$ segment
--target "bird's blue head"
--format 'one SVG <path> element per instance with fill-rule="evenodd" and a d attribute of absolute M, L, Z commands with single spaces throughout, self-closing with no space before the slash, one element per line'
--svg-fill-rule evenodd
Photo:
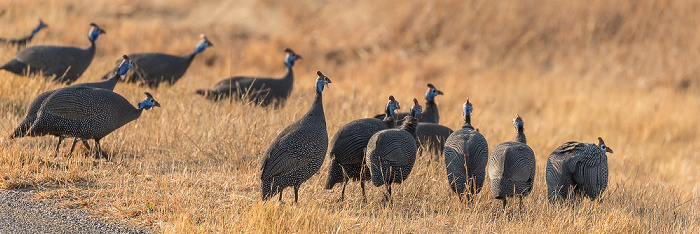
<path fill-rule="evenodd" d="M 466 103 L 463 104 L 463 115 L 466 116 L 471 116 L 473 109 L 472 103 L 469 102 L 469 98 L 468 97 Z"/>
<path fill-rule="evenodd" d="M 426 100 L 430 101 L 434 101 L 435 96 L 439 95 L 443 95 L 443 92 L 439 90 L 436 89 L 433 85 L 429 83 L 427 86 L 430 88 L 426 91 L 425 96 Z"/>
<path fill-rule="evenodd" d="M 516 130 L 520 131 L 524 126 L 524 122 L 520 116 L 516 112 L 516 118 L 513 118 L 513 125 L 516 129 Z"/>
<path fill-rule="evenodd" d="M 146 92 L 145 91 L 145 95 L 148 96 L 138 104 L 138 109 L 142 109 L 149 110 L 152 108 L 156 107 L 160 107 L 160 104 L 156 101 L 154 99 L 150 93 Z"/>
<path fill-rule="evenodd" d="M 415 117 L 418 117 L 421 113 L 422 115 L 422 106 L 418 104 L 418 101 L 415 97 L 413 100 L 414 104 L 410 110 L 410 114 Z"/>
<path fill-rule="evenodd" d="M 207 38 L 204 34 L 201 34 L 200 37 L 201 39 L 196 46 L 194 53 L 199 53 L 203 51 L 208 47 L 212 47 L 213 45 Z"/>
<path fill-rule="evenodd" d="M 119 66 L 118 75 L 122 76 L 126 75 L 129 70 L 134 68 L 135 64 L 133 62 L 127 55 L 123 55 L 123 59 Z"/>
<path fill-rule="evenodd" d="M 301 56 L 295 53 L 295 52 L 288 48 L 286 48 L 285 51 L 286 54 L 285 59 L 285 63 L 287 67 L 293 67 L 295 63 L 295 61 L 302 58 Z"/>
<path fill-rule="evenodd" d="M 599 142 L 598 145 L 602 150 L 606 152 L 613 153 L 613 150 L 606 145 L 603 140 L 602 137 L 598 137 Z"/>
<path fill-rule="evenodd" d="M 40 18 L 39 23 L 32 32 L 32 36 L 33 35 L 39 32 L 40 30 L 48 27 L 48 25 L 46 25 Z"/>
<path fill-rule="evenodd" d="M 324 86 L 327 87 L 329 87 L 329 83 L 332 83 L 330 79 L 319 71 L 317 71 L 318 78 L 316 80 L 316 88 L 318 93 L 319 93 L 323 92 L 324 88 Z"/>
<path fill-rule="evenodd" d="M 98 37 L 102 34 L 106 34 L 106 32 L 94 23 L 89 24 L 93 27 L 91 29 L 89 32 L 89 40 L 92 42 L 96 41 Z"/>

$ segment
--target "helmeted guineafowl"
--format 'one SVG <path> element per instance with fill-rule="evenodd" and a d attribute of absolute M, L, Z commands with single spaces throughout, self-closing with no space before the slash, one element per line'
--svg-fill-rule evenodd
<path fill-rule="evenodd" d="M 398 117 L 396 112 L 399 108 L 400 110 L 400 105 L 398 101 L 397 102 L 392 94 L 391 96 L 390 94 L 388 103 L 387 103 L 385 108 L 387 111 L 389 115 L 391 115 L 392 118 L 395 119 Z"/>
<path fill-rule="evenodd" d="M 419 122 L 435 123 L 438 124 L 439 122 L 439 115 L 438 108 L 434 100 L 437 95 L 445 95 L 442 91 L 436 89 L 435 86 L 429 83 L 428 85 L 428 89 L 425 94 L 426 101 L 425 106 L 422 113 L 416 116 Z M 396 124 L 402 124 L 402 120 L 410 113 L 404 112 L 398 114 L 396 118 L 399 122 Z M 384 118 L 384 114 L 380 114 L 375 116 L 375 118 L 382 119 Z"/>
<path fill-rule="evenodd" d="M 298 191 L 301 184 L 313 176 L 320 168 L 323 162 L 328 146 L 328 135 L 326 129 L 326 122 L 323 108 L 322 95 L 325 86 L 332 82 L 318 70 L 315 88 L 315 99 L 308 112 L 297 121 L 288 126 L 279 134 L 266 151 L 262 158 L 259 170 L 260 174 L 262 194 L 262 199 L 267 200 L 275 195 L 279 192 L 279 200 L 281 201 L 283 189 L 290 186 L 294 188 L 295 203 L 298 201 Z"/>
<path fill-rule="evenodd" d="M 391 184 L 395 183 L 399 184 L 406 180 L 411 172 L 416 159 L 417 146 L 416 137 L 416 129 L 417 121 L 412 115 L 408 115 L 404 120 L 403 124 L 400 129 L 388 129 L 377 132 L 370 139 L 367 146 L 365 154 L 365 159 L 370 172 L 373 184 L 377 187 L 384 185 L 388 188 L 384 200 L 391 201 Z"/>
<path fill-rule="evenodd" d="M 39 23 L 33 30 L 30 35 L 21 38 L 11 39 L 4 38 L 0 38 L 0 44 L 7 44 L 12 46 L 16 46 L 19 50 L 27 46 L 25 45 L 30 42 L 37 33 L 43 29 L 49 27 L 40 19 L 39 18 Z"/>
<path fill-rule="evenodd" d="M 448 127 L 434 123 L 418 123 L 416 129 L 416 134 L 418 141 L 419 147 L 417 152 L 419 155 L 425 152 L 429 154 L 430 158 L 429 160 L 431 161 L 442 155 L 444 147 L 446 140 L 454 131 Z"/>
<path fill-rule="evenodd" d="M 62 89 L 58 89 L 45 92 L 36 97 L 30 104 L 25 118 L 9 137 L 11 139 L 27 136 L 26 135 L 32 124 L 36 120 L 38 111 L 45 99 L 55 92 Z M 63 88 L 80 87 L 89 87 L 106 89 L 112 91 L 114 88 L 120 76 L 126 75 L 129 70 L 133 68 L 133 63 L 126 55 L 122 55 L 124 59 L 120 65 L 120 69 L 115 73 L 114 77 L 108 80 L 97 82 L 77 84 Z M 65 136 L 60 135 L 55 135 L 60 138 L 56 148 L 56 154 Z M 68 154 L 69 156 L 73 151 L 76 143 L 78 139 L 76 138 L 74 141 Z M 83 143 L 88 149 L 90 148 L 85 139 L 84 138 Z"/>
<path fill-rule="evenodd" d="M 464 197 L 468 200 L 481 191 L 485 177 L 485 172 L 488 159 L 488 145 L 486 140 L 483 135 L 476 131 L 471 124 L 471 114 L 474 108 L 467 97 L 467 101 L 463 106 L 463 110 L 464 126 L 451 134 L 447 139 L 444 148 L 444 155 L 447 174 L 448 182 L 452 190 L 459 195 L 460 200 Z"/>
<path fill-rule="evenodd" d="M 511 196 L 518 196 L 522 204 L 522 197 L 527 195 L 532 191 L 536 167 L 535 156 L 533 150 L 526 144 L 526 140 L 524 132 L 524 123 L 521 117 L 516 114 L 516 118 L 513 119 L 513 124 L 517 132 L 514 141 L 504 142 L 495 147 L 491 153 L 488 163 L 488 172 L 490 180 L 491 190 L 491 194 L 493 198 L 502 200 L 504 209 L 506 206 L 506 197 Z"/>
<path fill-rule="evenodd" d="M 196 55 L 202 52 L 207 48 L 213 46 L 204 34 L 200 34 L 201 39 L 196 46 L 193 52 L 185 55 L 173 55 L 161 53 L 137 53 L 128 55 L 138 66 L 131 75 L 127 76 L 124 80 L 126 82 L 142 84 L 152 88 L 157 88 L 162 83 L 167 83 L 171 86 L 178 81 L 185 73 L 192 62 Z M 119 69 L 117 65 L 109 72 L 103 76 L 103 79 L 107 79 Z"/>
<path fill-rule="evenodd" d="M 329 157 L 331 164 L 328 170 L 325 189 L 332 189 L 336 183 L 343 183 L 343 187 L 340 198 L 341 202 L 344 198 L 345 188 L 350 179 L 360 181 L 363 199 L 366 199 L 364 181 L 370 180 L 370 173 L 364 160 L 364 153 L 370 138 L 379 131 L 395 127 L 395 120 L 388 114 L 383 121 L 375 118 L 366 118 L 354 120 L 340 128 L 331 139 Z M 387 113 L 389 113 L 389 108 L 385 108 Z"/>
<path fill-rule="evenodd" d="M 287 72 L 283 79 L 255 77 L 247 77 L 239 76 L 226 79 L 219 82 L 210 90 L 196 90 L 197 93 L 204 96 L 212 101 L 216 101 L 234 96 L 235 98 L 253 102 L 262 106 L 266 106 L 275 103 L 283 105 L 292 91 L 294 82 L 294 77 L 292 68 L 297 60 L 303 58 L 287 47 L 285 50 L 285 64 L 287 68 Z"/>
<path fill-rule="evenodd" d="M 573 193 L 577 195 L 583 195 L 595 200 L 606 189 L 608 180 L 608 169 L 606 152 L 613 153 L 613 150 L 606 145 L 600 136 L 598 145 L 591 143 L 567 142 L 557 148 L 548 157 L 546 168 L 546 178 L 548 193 L 548 197 L 551 202 L 561 199 L 567 198 L 571 186 L 573 186 Z"/>
<path fill-rule="evenodd" d="M 90 40 L 91 46 L 85 49 L 75 47 L 55 46 L 34 46 L 23 49 L 17 52 L 13 59 L 0 67 L 0 68 L 18 75 L 21 75 L 42 73 L 45 78 L 54 77 L 52 81 L 59 82 L 72 83 L 80 77 L 90 64 L 95 54 L 95 42 L 100 35 L 106 32 L 95 24 L 91 23 L 92 27 L 88 35 L 88 39 Z"/>
<path fill-rule="evenodd" d="M 52 93 L 44 102 L 39 110 L 37 118 L 28 132 L 27 136 L 35 136 L 52 135 L 77 138 L 85 140 L 94 139 L 97 156 L 106 156 L 100 145 L 100 140 L 113 131 L 138 118 L 144 109 L 147 110 L 160 105 L 148 92 L 145 93 L 147 98 L 140 102 L 136 108 L 120 95 L 109 90 L 98 88 L 79 86 L 60 89 Z"/>

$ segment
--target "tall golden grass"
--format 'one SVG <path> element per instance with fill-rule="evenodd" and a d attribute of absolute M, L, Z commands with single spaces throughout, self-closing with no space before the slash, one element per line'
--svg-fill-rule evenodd
<path fill-rule="evenodd" d="M 122 83 L 114 90 L 136 103 L 145 91 L 150 91 L 163 106 L 103 138 L 102 144 L 114 158 L 109 161 L 92 159 L 81 146 L 74 157 L 52 157 L 54 137 L 24 138 L 8 142 L 5 136 L 0 151 L 0 188 L 40 188 L 39 198 L 58 200 L 66 207 L 88 209 L 98 214 L 156 227 L 163 232 L 433 232 L 699 232 L 700 130 L 697 126 L 700 80 L 700 2 L 684 0 L 676 1 L 629 0 L 619 1 L 489 1 L 485 0 L 399 1 L 185 1 L 62 1 L 14 0 L 0 2 L 0 36 L 18 37 L 29 33 L 40 17 L 51 26 L 37 35 L 31 44 L 89 46 L 86 37 L 90 22 L 96 22 L 108 32 L 99 38 L 97 56 L 79 82 L 96 81 L 125 53 L 158 51 L 175 54 L 191 53 L 201 32 L 206 34 L 215 45 L 196 58 L 187 73 L 177 84 L 155 90 Z M 492 148 L 514 137 L 511 119 L 517 113 L 523 116 L 529 143 L 537 157 L 537 178 L 532 194 L 525 198 L 521 210 L 516 204 L 503 211 L 488 193 L 488 184 L 472 203 L 461 203 L 448 187 L 443 163 L 428 163 L 428 155 L 420 156 L 409 180 L 395 188 L 393 205 L 380 203 L 383 188 L 368 187 L 368 203 L 362 203 L 356 182 L 349 185 L 345 202 L 335 202 L 341 189 L 323 190 L 327 161 L 318 174 L 301 186 L 299 204 L 291 204 L 291 191 L 284 192 L 285 203 L 261 202 L 257 167 L 262 153 L 282 129 L 307 111 L 313 97 L 311 89 L 316 70 L 321 70 L 334 81 L 323 95 L 329 135 L 351 120 L 379 114 L 390 93 L 406 104 L 414 97 L 421 99 L 429 81 L 447 94 L 437 98 L 443 125 L 456 129 L 461 126 L 461 105 L 468 96 L 475 106 L 473 124 L 481 130 Z M 559 145 L 570 140 L 593 142 L 601 135 L 615 152 L 609 155 L 609 186 L 599 201 L 580 201 L 554 205 L 547 203 L 544 170 L 548 154 Z M 262 108 L 243 103 L 212 103 L 195 94 L 194 89 L 211 87 L 216 81 L 234 75 L 282 76 L 284 47 L 291 47 L 305 58 L 295 66 L 296 85 L 288 104 L 282 109 Z M 22 119 L 31 100 L 42 92 L 63 86 L 37 79 L 21 77 L 0 70 L 0 129 L 6 137 Z M 9 61 L 15 53 L 15 48 L 0 49 L 0 62 Z"/>

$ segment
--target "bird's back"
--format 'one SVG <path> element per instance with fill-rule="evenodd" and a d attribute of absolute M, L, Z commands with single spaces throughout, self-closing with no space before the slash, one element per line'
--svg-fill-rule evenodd
<path fill-rule="evenodd" d="M 47 97 L 39 110 L 36 122 L 32 126 L 29 134 L 40 135 L 44 135 L 48 134 L 75 137 L 87 139 L 101 138 L 127 123 L 132 121 L 140 116 L 141 111 L 133 107 L 124 97 L 111 91 L 103 89 L 87 87 L 70 87 L 57 90 Z"/>
<path fill-rule="evenodd" d="M 607 188 L 608 172 L 607 157 L 604 151 L 600 149 L 597 145 L 590 143 L 567 142 L 553 151 L 548 158 L 546 169 L 546 174 L 548 189 L 548 193 L 550 197 L 557 192 L 567 191 L 569 185 L 575 185 L 576 190 L 594 199 Z M 566 194 L 560 194 L 561 197 Z"/>
<path fill-rule="evenodd" d="M 488 145 L 486 139 L 478 132 L 472 129 L 465 128 L 461 128 L 450 135 L 446 140 L 444 150 L 446 168 L 449 183 L 454 190 L 459 193 L 464 193 L 466 183 L 468 178 L 473 177 L 476 190 L 471 192 L 476 192 L 481 189 L 485 176 L 485 172 L 488 159 Z"/>
<path fill-rule="evenodd" d="M 417 147 L 416 141 L 413 135 L 406 131 L 401 129 L 387 129 L 374 134 L 369 140 L 366 151 L 366 159 L 369 165 L 373 183 L 377 187 L 387 182 L 396 183 L 400 183 L 407 178 L 410 173 L 415 162 Z"/>
<path fill-rule="evenodd" d="M 535 160 L 534 153 L 530 147 L 523 143 L 510 141 L 502 143 L 495 147 L 492 152 L 490 157 L 488 166 L 491 185 L 492 195 L 498 198 L 515 194 L 521 194 L 526 195 L 531 191 L 535 173 Z"/>

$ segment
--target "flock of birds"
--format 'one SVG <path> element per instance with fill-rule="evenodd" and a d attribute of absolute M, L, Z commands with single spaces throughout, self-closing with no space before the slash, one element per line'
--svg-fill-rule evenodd
<path fill-rule="evenodd" d="M 330 189 L 342 182 L 340 201 L 344 199 L 346 185 L 350 180 L 359 181 L 362 189 L 362 197 L 366 200 L 364 182 L 370 180 L 377 187 L 386 186 L 385 200 L 391 201 L 391 185 L 401 183 L 408 178 L 422 149 L 427 149 L 431 155 L 444 156 L 447 181 L 459 198 L 469 200 L 480 191 L 485 181 L 487 168 L 492 197 L 503 201 L 504 209 L 507 197 L 519 197 L 520 201 L 532 191 L 535 175 L 536 162 L 533 150 L 528 146 L 524 131 L 524 120 L 518 113 L 513 120 L 515 131 L 514 140 L 501 143 L 489 153 L 488 143 L 481 133 L 471 125 L 472 103 L 467 99 L 462 108 L 464 125 L 455 131 L 439 124 L 440 117 L 435 97 L 445 94 L 430 83 L 425 94 L 426 101 L 422 107 L 415 97 L 409 112 L 397 113 L 401 106 L 391 95 L 382 115 L 354 120 L 341 127 L 329 141 L 323 105 L 323 90 L 332 81 L 318 70 L 314 90 L 314 101 L 306 114 L 280 132 L 262 157 L 259 170 L 263 201 L 278 195 L 281 202 L 283 189 L 293 186 L 296 203 L 300 186 L 319 171 L 327 153 L 330 160 L 324 189 Z M 98 82 L 75 84 L 40 94 L 31 102 L 25 118 L 9 137 L 11 139 L 29 136 L 53 135 L 59 138 L 56 155 L 64 138 L 74 138 L 69 156 L 79 140 L 92 151 L 87 140 L 95 140 L 94 152 L 96 157 L 108 157 L 100 145 L 100 140 L 116 129 L 138 118 L 143 111 L 161 106 L 150 93 L 135 107 L 113 90 L 119 81 L 137 83 L 154 89 L 163 83 L 173 84 L 182 77 L 196 55 L 214 45 L 202 34 L 201 39 L 192 53 L 181 56 L 158 53 L 143 53 L 124 55 L 117 65 Z M 599 136 L 597 143 L 566 142 L 551 153 L 547 161 L 546 180 L 550 202 L 579 195 L 595 199 L 606 189 L 608 173 L 606 152 L 613 152 Z M 0 69 L 19 75 L 39 75 L 56 82 L 71 84 L 78 79 L 90 64 L 95 53 L 95 42 L 105 31 L 92 22 L 88 36 L 91 46 L 85 49 L 61 46 L 35 46 L 24 48 L 39 31 L 48 26 L 41 21 L 28 37 L 16 39 L 0 39 L 0 43 L 17 46 L 19 50 L 12 60 L 2 65 Z M 251 102 L 261 106 L 273 105 L 282 106 L 291 93 L 294 84 L 293 65 L 302 57 L 290 49 L 285 49 L 286 75 L 282 78 L 234 77 L 223 80 L 210 89 L 197 89 L 196 93 L 214 101 L 227 99 Z"/>

